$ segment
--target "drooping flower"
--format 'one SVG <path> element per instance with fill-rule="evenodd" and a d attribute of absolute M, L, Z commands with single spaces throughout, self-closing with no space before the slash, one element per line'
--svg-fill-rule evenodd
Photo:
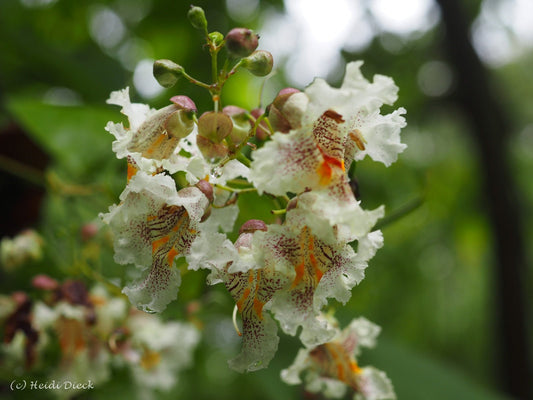
<path fill-rule="evenodd" d="M 343 331 L 338 332 L 335 338 L 330 342 L 312 348 L 300 349 L 293 364 L 281 373 L 282 380 L 289 384 L 302 384 L 301 374 L 304 374 L 305 388 L 312 393 L 323 392 L 327 397 L 338 398 L 345 396 L 347 387 L 351 387 L 354 392 L 354 399 L 377 400 L 390 400 L 396 398 L 391 382 L 383 372 L 371 367 L 359 367 L 356 358 L 359 354 L 360 347 L 374 347 L 376 338 L 380 331 L 378 326 L 361 317 L 352 321 Z"/>
<path fill-rule="evenodd" d="M 146 311 L 162 311 L 170 301 L 176 298 L 181 279 L 173 261 L 179 255 L 186 255 L 198 231 L 198 225 L 210 201 L 209 197 L 198 187 L 186 187 L 177 192 L 175 183 L 171 177 L 163 174 L 151 175 L 139 171 L 129 182 L 120 197 L 121 204 L 111 207 L 109 213 L 102 215 L 103 221 L 109 224 L 114 234 L 115 261 L 121 264 L 135 264 L 142 272 L 142 276 L 127 286 L 123 290 L 133 304 Z"/>

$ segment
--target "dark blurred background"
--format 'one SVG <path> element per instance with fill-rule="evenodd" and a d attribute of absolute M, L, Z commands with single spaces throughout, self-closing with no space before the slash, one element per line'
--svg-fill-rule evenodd
<path fill-rule="evenodd" d="M 369 1 L 240 0 L 204 1 L 194 3 L 205 8 L 210 30 L 225 32 L 238 25 L 253 28 L 261 35 L 260 48 L 273 52 L 276 73 L 266 81 L 261 97 L 257 95 L 262 82 L 244 71 L 229 82 L 222 103 L 251 108 L 268 103 L 279 89 L 286 86 L 303 88 L 315 75 L 326 77 L 331 84 L 341 83 L 345 62 L 364 59 L 363 73 L 370 80 L 375 73 L 391 76 L 400 88 L 398 106 L 406 107 L 408 125 L 401 134 L 409 147 L 389 169 L 366 160 L 358 164 L 357 174 L 363 207 L 372 208 L 385 203 L 388 218 L 383 226 L 385 245 L 372 260 L 364 281 L 354 289 L 351 301 L 336 313 L 344 323 L 361 314 L 384 328 L 376 349 L 363 353 L 361 365 L 372 363 L 389 374 L 401 399 L 533 399 L 532 328 L 533 148 L 533 4 L 528 0 L 455 0 Z M 68 275 L 82 225 L 97 219 L 97 213 L 116 201 L 124 183 L 124 168 L 111 151 L 111 136 L 103 130 L 107 120 L 120 120 L 117 108 L 104 104 L 110 92 L 129 85 L 134 99 L 159 108 L 177 93 L 192 96 L 201 111 L 211 104 L 208 94 L 181 81 L 173 89 L 161 89 L 150 74 L 153 59 L 168 58 L 182 65 L 191 75 L 208 80 L 211 65 L 200 35 L 187 22 L 188 3 L 172 0 L 0 0 L 0 235 L 11 236 L 30 226 L 42 232 L 49 247 L 46 267 Z M 298 340 L 282 338 L 280 350 L 269 370 L 242 376 L 227 370 L 225 361 L 236 347 L 216 338 L 205 338 L 196 367 L 189 371 L 169 398 L 266 399 L 311 398 L 299 388 L 289 388 L 279 380 L 279 370 L 289 365 L 297 350 Z M 17 274 L 2 272 L 1 292 L 27 287 L 30 275 L 43 269 L 37 265 Z M 88 398 L 104 398 L 128 393 L 127 377 L 118 376 L 113 383 L 90 394 Z M 184 277 L 181 304 L 206 294 L 200 279 Z M 167 318 L 180 314 L 169 310 Z"/>

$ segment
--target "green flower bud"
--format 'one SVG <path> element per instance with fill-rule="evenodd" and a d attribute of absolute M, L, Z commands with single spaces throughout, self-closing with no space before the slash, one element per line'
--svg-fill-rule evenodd
<path fill-rule="evenodd" d="M 204 10 L 200 7 L 191 5 L 191 7 L 187 15 L 190 22 L 194 28 L 207 32 L 207 21 L 206 19 Z"/>
<path fill-rule="evenodd" d="M 205 158 L 211 161 L 215 161 L 224 157 L 228 154 L 229 150 L 226 144 L 222 142 L 223 143 L 216 143 L 207 138 L 203 136 L 198 135 L 196 139 L 198 148 L 202 153 Z"/>
<path fill-rule="evenodd" d="M 233 145 L 237 145 L 247 138 L 251 128 L 250 126 L 248 114 L 246 110 L 236 106 L 230 105 L 223 108 L 222 113 L 230 117 L 232 121 L 233 125 L 232 131 L 228 137 L 230 141 Z"/>
<path fill-rule="evenodd" d="M 224 37 L 221 32 L 215 31 L 208 34 L 208 36 L 209 40 L 216 46 L 220 46 L 223 42 L 224 41 Z"/>
<path fill-rule="evenodd" d="M 269 74 L 272 70 L 273 66 L 273 59 L 272 54 L 268 52 L 263 50 L 257 50 L 247 57 L 242 60 L 242 66 L 247 69 L 253 74 L 257 76 L 265 76 Z"/>
<path fill-rule="evenodd" d="M 156 79 L 160 85 L 166 88 L 172 87 L 182 75 L 184 71 L 184 68 L 170 60 L 162 59 L 154 62 L 153 67 L 153 74 Z"/>
<path fill-rule="evenodd" d="M 233 126 L 232 120 L 226 115 L 220 112 L 215 113 L 211 111 L 212 112 L 205 112 L 198 120 L 198 135 L 206 138 L 215 143 L 220 143 L 231 133 Z"/>
<path fill-rule="evenodd" d="M 230 54 L 240 58 L 249 56 L 255 51 L 258 46 L 258 42 L 259 36 L 249 29 L 245 28 L 233 28 L 226 36 L 226 47 Z"/>

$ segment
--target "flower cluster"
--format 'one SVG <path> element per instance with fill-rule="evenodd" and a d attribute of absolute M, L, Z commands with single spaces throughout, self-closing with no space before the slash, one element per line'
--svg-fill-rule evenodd
<path fill-rule="evenodd" d="M 119 264 L 135 264 L 135 276 L 122 290 L 136 307 L 149 312 L 160 312 L 176 297 L 181 280 L 175 259 L 192 271 L 208 269 L 208 284 L 222 283 L 233 299 L 242 324 L 242 351 L 228 363 L 234 369 L 242 372 L 266 368 L 278 348 L 278 325 L 284 333 L 299 336 L 311 360 L 316 360 L 318 374 L 347 384 L 366 398 L 385 398 L 392 390 L 379 397 L 373 383 L 388 380 L 370 370 L 354 368 L 353 352 L 356 347 L 339 344 L 339 335 L 353 337 L 351 333 L 339 333 L 336 322 L 322 313 L 330 298 L 346 304 L 354 286 L 362 280 L 369 261 L 383 244 L 382 232 L 373 229 L 375 222 L 385 214 L 383 206 L 373 210 L 363 209 L 352 188 L 349 173 L 351 165 L 366 157 L 389 166 L 406 147 L 400 140 L 400 129 L 405 126 L 402 107 L 385 116 L 380 113 L 381 106 L 395 103 L 398 90 L 391 78 L 376 75 L 371 83 L 361 75 L 361 62 L 349 62 L 342 86 L 335 88 L 318 78 L 303 91 L 290 88 L 281 91 L 264 113 L 257 110 L 249 111 L 230 105 L 219 111 L 220 91 L 225 81 L 241 66 L 260 76 L 272 68 L 258 71 L 268 57 L 257 51 L 257 36 L 242 27 L 229 32 L 224 41 L 218 32 L 209 33 L 202 12 L 193 6 L 190 15 L 194 26 L 204 31 L 213 58 L 225 44 L 233 61 L 232 70 L 216 71 L 217 81 L 208 86 L 189 77 L 182 67 L 168 60 L 156 61 L 153 72 L 163 86 L 172 86 L 180 76 L 208 89 L 213 97 L 214 109 L 198 116 L 193 100 L 183 96 L 171 97 L 169 106 L 156 110 L 130 101 L 127 89 L 111 93 L 109 103 L 121 106 L 130 126 L 110 122 L 106 129 L 115 136 L 113 151 L 128 164 L 127 184 L 120 197 L 120 203 L 101 216 L 114 233 L 115 259 Z M 236 241 L 230 240 L 239 211 L 237 197 L 244 189 L 275 200 L 282 208 L 271 211 L 280 216 L 275 224 L 253 219 L 241 224 Z M 350 376 L 333 375 L 337 360 L 352 372 Z M 344 348 L 346 354 L 334 356 Z"/>
<path fill-rule="evenodd" d="M 103 286 L 99 285 L 89 291 L 81 281 L 67 280 L 61 284 L 44 274 L 34 277 L 33 286 L 40 290 L 41 300 L 34 300 L 22 292 L 16 292 L 12 295 L 0 298 L 2 313 L 0 317 L 3 328 L 3 342 L 0 346 L 0 351 L 3 356 L 3 375 L 7 377 L 20 365 L 24 365 L 27 372 L 44 372 L 48 382 L 92 382 L 93 388 L 111 379 L 112 366 L 128 369 L 141 391 L 168 390 L 176 384 L 178 372 L 191 364 L 193 351 L 200 339 L 198 330 L 191 323 L 163 322 L 158 317 L 141 312 L 130 306 L 124 298 L 111 296 Z M 73 395 L 68 390 L 54 392 L 58 395 Z M 51 359 L 57 360 L 51 369 Z M 56 349 L 60 353 L 54 356 Z"/>

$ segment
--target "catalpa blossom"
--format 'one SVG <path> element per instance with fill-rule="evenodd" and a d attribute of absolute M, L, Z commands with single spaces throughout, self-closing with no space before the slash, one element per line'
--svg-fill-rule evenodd
<path fill-rule="evenodd" d="M 207 176 L 211 176 L 212 183 L 225 184 L 227 180 L 239 176 L 248 177 L 248 167 L 235 160 L 231 160 L 220 168 L 205 158 L 198 146 L 198 127 L 195 121 L 196 106 L 190 98 L 181 95 L 172 97 L 170 105 L 158 110 L 153 109 L 143 103 L 132 103 L 129 96 L 129 87 L 121 90 L 112 92 L 107 103 L 121 106 L 121 112 L 128 117 L 129 126 L 125 127 L 122 123 L 107 122 L 106 128 L 116 139 L 111 146 L 119 159 L 126 159 L 128 163 L 128 180 L 139 170 L 149 173 L 155 173 L 163 169 L 172 174 L 181 171 L 185 172 L 185 177 L 189 183 L 193 184 Z"/>
<path fill-rule="evenodd" d="M 168 391 L 177 383 L 180 371 L 190 366 L 193 360 L 193 353 L 200 340 L 200 335 L 198 331 L 192 324 L 180 322 L 163 322 L 155 316 L 133 311 L 127 321 L 126 327 L 131 334 L 128 340 L 129 347 L 128 356 L 128 363 L 141 392 L 146 392 L 148 388 Z"/>
<path fill-rule="evenodd" d="M 177 191 L 174 180 L 170 176 L 163 174 L 150 175 L 140 170 L 133 176 L 120 196 L 121 204 L 112 206 L 107 214 L 100 215 L 104 222 L 108 223 L 114 234 L 115 261 L 121 264 L 134 264 L 142 271 L 142 276 L 125 287 L 123 291 L 135 306 L 146 311 L 162 311 L 168 303 L 176 298 L 181 279 L 173 260 L 177 257 L 187 253 L 198 232 L 198 225 L 212 199 L 211 186 L 204 181 L 205 185 L 187 187 Z"/>
<path fill-rule="evenodd" d="M 128 173 L 130 178 L 138 169 L 148 172 L 153 172 L 162 167 L 175 172 L 188 166 L 191 160 L 178 154 L 180 149 L 190 150 L 190 142 L 182 139 L 188 136 L 194 131 L 195 127 L 193 116 L 196 110 L 196 105 L 186 96 L 176 96 L 171 99 L 172 104 L 159 110 L 155 110 L 144 104 L 138 103 L 131 103 L 129 96 L 129 87 L 122 90 L 112 92 L 107 103 L 122 106 L 121 112 L 128 117 L 129 127 L 124 127 L 122 123 L 109 122 L 106 127 L 107 131 L 114 135 L 116 139 L 111 146 L 119 159 L 126 158 L 129 164 Z M 190 167 L 194 170 L 194 164 Z"/>
<path fill-rule="evenodd" d="M 356 358 L 361 347 L 374 347 L 376 338 L 380 331 L 380 327 L 361 317 L 352 321 L 348 327 L 337 333 L 336 337 L 331 341 L 312 348 L 300 349 L 293 364 L 281 373 L 282 380 L 291 385 L 301 384 L 303 375 L 306 390 L 313 393 L 323 392 L 325 396 L 332 398 L 343 398 L 349 386 L 354 392 L 354 400 L 391 400 L 396 398 L 391 382 L 383 372 L 371 367 L 359 367 Z"/>
<path fill-rule="evenodd" d="M 400 129 L 406 125 L 402 114 L 406 112 L 402 107 L 388 115 L 380 115 L 380 109 L 383 104 L 392 104 L 397 98 L 398 89 L 392 79 L 377 74 L 371 84 L 361 75 L 360 68 L 363 62 L 352 62 L 347 65 L 345 78 L 340 88 L 333 88 L 321 79 L 317 79 L 302 93 L 290 93 L 290 97 L 284 100 L 281 111 L 275 110 L 285 116 L 286 127 L 291 128 L 288 133 L 276 132 L 268 143 L 254 153 L 250 178 L 260 192 L 266 192 L 276 195 L 283 195 L 288 192 L 299 193 L 307 189 L 320 189 L 338 181 L 353 160 L 360 160 L 367 155 L 376 161 L 389 165 L 396 160 L 397 156 L 406 146 L 400 142 Z"/>
<path fill-rule="evenodd" d="M 352 288 L 363 279 L 368 260 L 372 257 L 383 242 L 381 232 L 368 232 L 360 238 L 357 253 L 347 242 L 322 240 L 306 223 L 305 212 L 297 206 L 289 211 L 284 225 L 266 225 L 261 221 L 253 220 L 244 224 L 234 247 L 224 234 L 202 231 L 193 244 L 187 259 L 191 269 L 206 268 L 211 270 L 209 280 L 212 284 L 222 282 L 233 297 L 242 320 L 243 338 L 241 353 L 229 363 L 231 367 L 239 371 L 250 371 L 266 367 L 276 352 L 278 343 L 277 326 L 272 319 L 272 314 L 286 334 L 295 335 L 301 326 L 300 340 L 307 346 L 313 346 L 331 340 L 336 331 L 320 314 L 329 297 L 344 303 L 349 300 Z M 208 243 L 213 245 L 209 251 Z"/>

